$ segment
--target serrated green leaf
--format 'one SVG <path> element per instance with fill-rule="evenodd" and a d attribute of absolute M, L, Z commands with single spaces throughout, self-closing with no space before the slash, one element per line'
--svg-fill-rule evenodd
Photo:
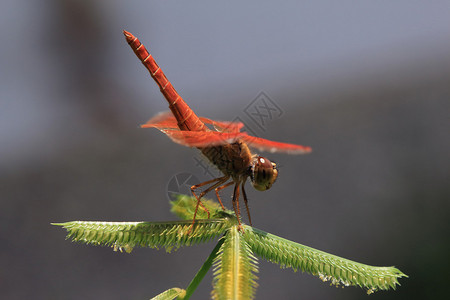
<path fill-rule="evenodd" d="M 197 201 L 195 197 L 184 195 L 178 195 L 176 200 L 170 201 L 171 207 L 171 212 L 178 216 L 180 218 L 184 220 L 192 220 L 194 215 L 196 204 L 197 206 Z M 234 213 L 228 210 L 224 212 L 218 202 L 206 198 L 202 198 L 201 201 L 203 205 L 210 213 L 210 218 L 223 218 L 229 216 L 234 215 Z M 206 211 L 199 205 L 197 212 L 196 219 L 207 219 L 208 215 Z"/>
<path fill-rule="evenodd" d="M 190 234 L 187 234 L 192 225 L 192 221 L 158 222 L 106 222 L 84 221 L 76 221 L 64 223 L 52 224 L 64 227 L 68 232 L 67 238 L 75 242 L 94 245 L 109 246 L 113 247 L 115 251 L 125 251 L 128 253 L 135 247 L 148 247 L 152 248 L 165 247 L 167 251 L 184 246 L 206 242 L 221 235 L 228 229 L 230 225 L 228 219 L 210 219 L 208 220 L 197 220 Z"/>
<path fill-rule="evenodd" d="M 393 267 L 378 267 L 362 264 L 296 243 L 248 226 L 244 225 L 245 233 L 243 236 L 255 254 L 267 260 L 278 264 L 282 267 L 289 267 L 295 270 L 299 269 L 310 274 L 317 276 L 324 281 L 329 281 L 332 285 L 355 286 L 359 286 L 367 289 L 369 294 L 379 290 L 386 290 L 390 288 L 395 289 L 399 278 L 408 276 L 399 270 Z"/>
<path fill-rule="evenodd" d="M 168 290 L 167 290 L 160 294 L 150 299 L 153 300 L 172 300 L 178 297 L 184 297 L 185 293 L 185 290 L 178 288 L 172 288 Z"/>
<path fill-rule="evenodd" d="M 230 228 L 222 239 L 225 239 L 213 264 L 213 284 L 214 288 L 212 294 L 213 299 L 253 299 L 254 297 L 257 285 L 257 276 L 254 274 L 258 272 L 257 264 L 257 260 L 244 238 L 242 238 L 242 233 L 238 231 L 238 226 L 236 225 Z"/>

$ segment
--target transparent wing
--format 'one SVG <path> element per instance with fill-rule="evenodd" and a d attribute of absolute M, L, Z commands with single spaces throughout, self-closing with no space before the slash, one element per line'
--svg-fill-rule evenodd
<path fill-rule="evenodd" d="M 176 119 L 170 111 L 166 111 L 158 114 L 145 123 L 146 124 L 141 125 L 141 128 L 157 128 L 161 130 L 168 129 L 179 130 Z M 217 131 L 222 132 L 239 132 L 244 125 L 243 123 L 239 122 L 215 121 L 208 118 L 203 117 L 199 117 L 200 120 L 206 124 L 212 125 Z"/>
<path fill-rule="evenodd" d="M 190 147 L 204 147 L 222 145 L 232 143 L 240 139 L 248 143 L 250 147 L 255 148 L 261 151 L 286 153 L 291 154 L 305 154 L 311 152 L 311 148 L 306 146 L 277 142 L 251 136 L 244 132 L 239 132 L 244 125 L 240 122 L 234 122 L 216 121 L 200 116 L 200 120 L 206 124 L 213 125 L 217 131 L 182 131 L 178 128 L 177 121 L 170 111 L 160 113 L 152 118 L 146 123 L 140 126 L 143 128 L 156 128 L 160 130 L 168 136 L 175 142 L 182 145 Z"/>
<path fill-rule="evenodd" d="M 170 111 L 165 111 L 167 112 L 162 112 L 158 114 L 153 117 L 148 121 L 145 124 L 141 125 L 141 128 L 156 128 L 161 130 L 170 129 L 175 130 L 179 130 L 177 123 L 177 121 L 173 115 Z"/>
<path fill-rule="evenodd" d="M 246 134 L 241 139 L 245 141 L 250 147 L 255 148 L 261 151 L 265 151 L 273 153 L 277 152 L 281 153 L 294 154 L 304 154 L 308 153 L 312 151 L 311 147 L 299 145 L 284 143 L 272 141 L 261 138 L 250 136 Z"/>
<path fill-rule="evenodd" d="M 199 148 L 228 144 L 232 143 L 238 140 L 246 134 L 238 132 L 234 133 L 211 131 L 191 131 L 169 130 L 160 130 L 163 132 L 170 138 L 175 142 L 182 145 L 192 147 L 201 147 Z"/>
<path fill-rule="evenodd" d="M 215 121 L 207 118 L 201 117 L 200 116 L 200 120 L 204 122 L 205 124 L 209 124 L 213 125 L 216 130 L 222 132 L 240 132 L 240 131 L 244 125 L 243 123 L 239 122 L 219 121 Z"/>

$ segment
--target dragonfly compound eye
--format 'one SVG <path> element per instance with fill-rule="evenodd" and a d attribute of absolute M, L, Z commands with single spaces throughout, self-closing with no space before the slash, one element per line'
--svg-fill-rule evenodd
<path fill-rule="evenodd" d="M 277 178 L 278 174 L 278 171 L 276 167 L 276 164 L 265 158 L 260 156 L 256 156 L 253 160 L 251 167 L 251 171 L 250 175 L 252 184 L 255 189 L 260 191 L 264 191 L 270 188 Z"/>

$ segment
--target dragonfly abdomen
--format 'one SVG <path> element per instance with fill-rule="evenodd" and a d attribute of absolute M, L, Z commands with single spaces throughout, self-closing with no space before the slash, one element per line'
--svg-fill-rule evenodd
<path fill-rule="evenodd" d="M 186 103 L 174 88 L 154 59 L 137 37 L 130 33 L 124 30 L 123 32 L 128 43 L 136 55 L 149 72 L 151 76 L 159 86 L 161 92 L 169 104 L 170 109 L 174 115 L 178 123 L 180 130 L 199 131 L 206 131 L 207 127 L 198 117 Z"/>

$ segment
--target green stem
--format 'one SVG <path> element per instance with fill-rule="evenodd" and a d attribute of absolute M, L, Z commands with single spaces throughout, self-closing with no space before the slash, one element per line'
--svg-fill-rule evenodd
<path fill-rule="evenodd" d="M 217 256 L 219 250 L 224 241 L 222 237 L 218 242 L 215 248 L 214 248 L 209 256 L 195 276 L 186 289 L 186 293 L 183 299 L 184 300 L 188 300 L 190 297 L 194 292 L 204 277 L 211 267 L 214 260 Z"/>

